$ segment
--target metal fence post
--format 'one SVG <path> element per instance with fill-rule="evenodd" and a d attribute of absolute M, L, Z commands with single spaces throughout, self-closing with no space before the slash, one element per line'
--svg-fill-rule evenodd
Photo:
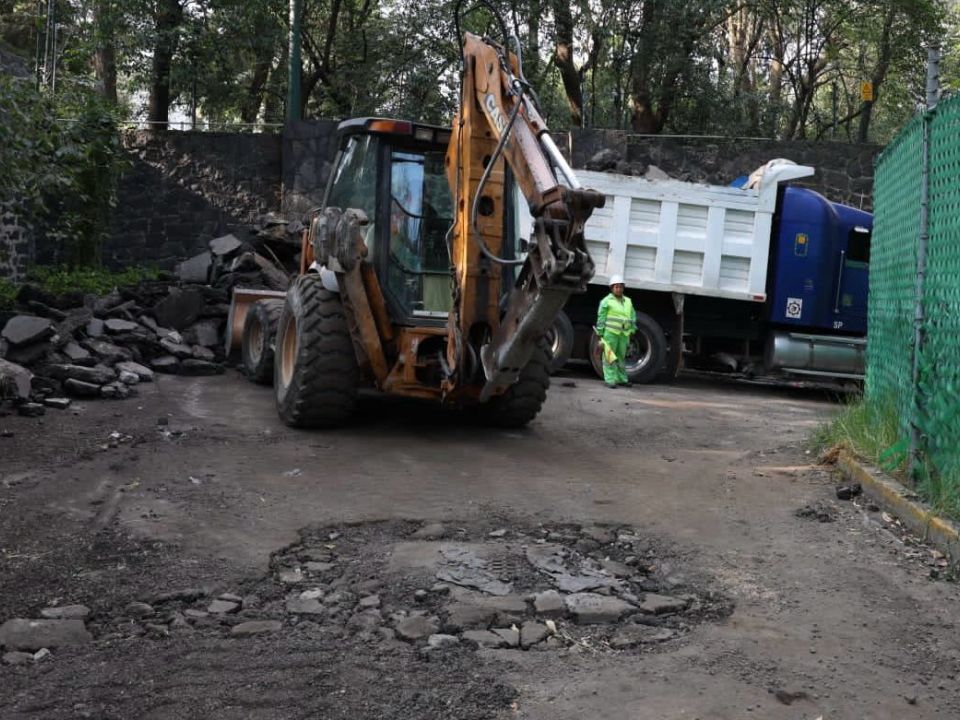
<path fill-rule="evenodd" d="M 919 230 L 915 287 L 914 339 L 912 375 L 912 392 L 913 396 L 910 423 L 909 474 L 915 481 L 921 460 L 921 431 L 919 419 L 923 404 L 919 385 L 924 334 L 923 324 L 925 320 L 924 297 L 927 251 L 929 236 L 929 202 L 931 126 L 932 112 L 939 98 L 939 77 L 940 57 L 939 48 L 929 48 L 928 53 L 925 109 L 921 128 L 922 138 Z"/>

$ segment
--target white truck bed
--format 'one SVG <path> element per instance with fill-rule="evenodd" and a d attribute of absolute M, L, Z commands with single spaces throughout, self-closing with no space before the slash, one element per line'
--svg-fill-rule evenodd
<path fill-rule="evenodd" d="M 815 174 L 812 167 L 789 164 L 771 164 L 765 171 L 757 190 L 665 180 L 652 181 L 637 177 L 580 170 L 575 173 L 583 186 L 606 194 L 606 207 L 594 211 L 585 227 L 587 246 L 597 267 L 593 284 L 606 285 L 610 276 L 621 273 L 628 288 L 662 291 L 764 302 L 773 215 L 776 208 L 778 183 Z M 522 198 L 518 209 L 520 228 L 531 228 L 531 219 Z"/>

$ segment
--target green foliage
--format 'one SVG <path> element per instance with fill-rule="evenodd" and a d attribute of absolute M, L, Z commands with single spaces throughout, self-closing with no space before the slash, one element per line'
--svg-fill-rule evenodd
<path fill-rule="evenodd" d="M 58 260 L 71 265 L 93 265 L 99 263 L 101 243 L 106 233 L 110 212 L 114 206 L 117 181 L 125 164 L 113 111 L 97 95 L 83 88 L 70 89 L 55 103 L 46 95 L 36 92 L 28 82 L 7 76 L 0 76 L 0 143 L 0 202 L 15 205 L 19 218 L 56 243 Z M 60 123 L 57 118 L 61 113 L 72 121 Z"/>
<path fill-rule="evenodd" d="M 848 449 L 891 472 L 897 472 L 903 469 L 906 457 L 890 449 L 899 447 L 901 439 L 898 424 L 898 416 L 893 403 L 871 402 L 858 398 L 845 406 L 835 418 L 817 428 L 812 437 L 812 448 L 822 454 L 836 448 Z"/>
<path fill-rule="evenodd" d="M 858 398 L 843 408 L 836 417 L 816 429 L 811 438 L 812 449 L 825 456 L 838 449 L 846 449 L 909 484 L 914 485 L 921 498 L 939 511 L 960 519 L 960 467 L 942 462 L 936 463 L 922 447 L 917 476 L 912 479 L 907 476 L 909 456 L 909 439 L 902 435 L 899 425 L 899 416 L 894 402 L 874 401 Z"/>
<path fill-rule="evenodd" d="M 135 285 L 144 281 L 156 280 L 159 276 L 157 271 L 151 268 L 135 267 L 116 272 L 90 267 L 77 268 L 45 266 L 35 266 L 29 270 L 27 280 L 56 295 L 60 295 L 70 292 L 91 293 L 101 295 L 108 293 L 115 288 Z"/>
<path fill-rule="evenodd" d="M 18 288 L 17 285 L 6 279 L 0 277 L 0 311 L 12 308 L 13 307 Z"/>

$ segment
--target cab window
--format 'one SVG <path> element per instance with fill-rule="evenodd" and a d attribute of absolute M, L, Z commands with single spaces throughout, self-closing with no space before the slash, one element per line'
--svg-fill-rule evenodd
<path fill-rule="evenodd" d="M 388 285 L 392 294 L 408 314 L 441 317 L 448 313 L 452 305 L 450 262 L 446 236 L 453 219 L 452 201 L 445 174 L 444 152 L 395 150 L 391 152 Z"/>

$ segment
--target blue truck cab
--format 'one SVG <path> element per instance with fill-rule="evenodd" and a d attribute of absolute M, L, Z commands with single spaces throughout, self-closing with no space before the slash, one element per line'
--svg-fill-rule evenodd
<path fill-rule="evenodd" d="M 829 201 L 817 192 L 801 187 L 786 187 L 781 192 L 770 266 L 768 319 L 772 324 L 791 328 L 863 336 L 867 329 L 867 305 L 872 217 L 870 213 Z"/>

